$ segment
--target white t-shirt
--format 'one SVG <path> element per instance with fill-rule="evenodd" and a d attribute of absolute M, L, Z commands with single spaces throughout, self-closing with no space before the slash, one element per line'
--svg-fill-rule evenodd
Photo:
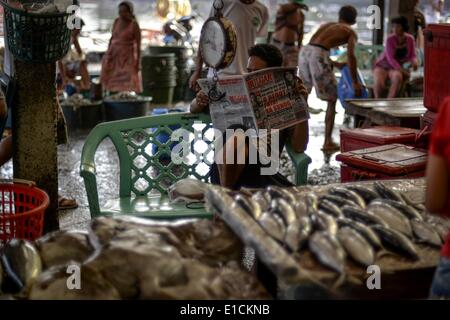
<path fill-rule="evenodd" d="M 257 37 L 265 37 L 268 31 L 269 17 L 269 12 L 267 7 L 259 1 L 256 1 L 252 4 L 245 4 L 238 0 L 223 0 L 224 7 L 222 11 L 224 17 L 231 21 L 235 27 L 237 36 L 237 48 L 235 58 L 231 65 L 227 68 L 219 71 L 219 75 L 238 75 L 246 73 L 246 69 L 249 56 L 248 55 L 248 51 L 255 43 Z M 213 6 L 210 13 L 210 17 L 214 16 L 215 11 Z"/>

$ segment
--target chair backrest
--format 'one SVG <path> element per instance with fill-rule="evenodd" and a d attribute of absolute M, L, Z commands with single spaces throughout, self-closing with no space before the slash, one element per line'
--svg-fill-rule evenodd
<path fill-rule="evenodd" d="M 120 164 L 120 196 L 124 197 L 133 195 L 142 196 L 152 193 L 166 194 L 169 186 L 182 179 L 192 177 L 207 182 L 209 181 L 209 168 L 212 164 L 214 159 L 214 131 L 212 127 L 210 116 L 205 114 L 173 113 L 164 115 L 152 116 L 105 123 L 99 125 L 90 133 L 83 150 L 83 160 L 88 166 L 93 160 L 93 155 L 101 142 L 106 138 L 110 138 L 118 153 Z"/>

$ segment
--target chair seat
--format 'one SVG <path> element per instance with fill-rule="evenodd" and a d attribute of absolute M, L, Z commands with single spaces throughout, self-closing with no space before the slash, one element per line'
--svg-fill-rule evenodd
<path fill-rule="evenodd" d="M 100 216 L 133 216 L 142 218 L 171 220 L 172 219 L 187 219 L 206 218 L 211 219 L 213 215 L 205 210 L 203 203 L 195 203 L 188 205 L 185 203 L 178 203 L 174 204 L 170 202 L 168 196 L 152 195 L 147 196 L 137 197 L 126 197 L 110 200 L 107 203 L 104 208 L 101 208 Z"/>

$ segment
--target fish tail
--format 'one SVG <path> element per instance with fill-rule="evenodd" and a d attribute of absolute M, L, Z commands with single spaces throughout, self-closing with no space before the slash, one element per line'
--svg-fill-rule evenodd
<path fill-rule="evenodd" d="M 384 248 L 382 249 L 376 253 L 376 260 L 377 260 L 383 257 L 388 256 L 392 256 L 399 257 L 397 256 L 399 255 L 394 252 L 388 250 Z"/>
<path fill-rule="evenodd" d="M 347 279 L 347 275 L 343 272 L 344 273 L 340 273 L 339 276 L 334 284 L 333 283 L 332 290 L 336 290 L 342 286 L 346 281 Z"/>

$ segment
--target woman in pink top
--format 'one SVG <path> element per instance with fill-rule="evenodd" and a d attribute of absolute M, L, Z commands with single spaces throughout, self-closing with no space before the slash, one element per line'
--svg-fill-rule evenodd
<path fill-rule="evenodd" d="M 395 98 L 397 95 L 404 81 L 409 78 L 410 74 L 409 70 L 402 67 L 407 63 L 410 63 L 413 69 L 417 71 L 418 65 L 415 49 L 415 41 L 413 36 L 408 33 L 409 27 L 407 18 L 403 17 L 393 18 L 392 22 L 393 33 L 388 37 L 385 50 L 377 60 L 374 67 L 374 97 L 379 99 L 386 86 L 386 80 L 389 79 L 391 83 L 391 86 L 389 90 L 388 98 Z"/>
<path fill-rule="evenodd" d="M 140 72 L 141 44 L 141 31 L 134 15 L 134 9 L 132 3 L 128 1 L 123 1 L 119 6 L 119 16 L 115 21 L 113 26 L 112 35 L 108 49 L 102 61 L 102 68 L 101 79 L 104 89 L 112 92 L 133 91 L 138 93 L 142 92 L 142 81 Z"/>

